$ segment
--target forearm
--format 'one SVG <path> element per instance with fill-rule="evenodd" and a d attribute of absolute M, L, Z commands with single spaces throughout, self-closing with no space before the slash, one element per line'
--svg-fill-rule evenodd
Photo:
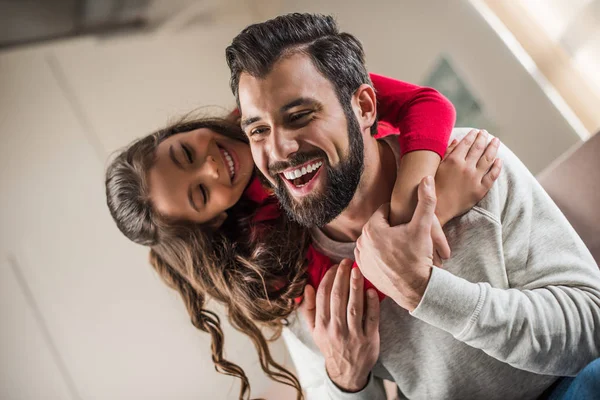
<path fill-rule="evenodd" d="M 600 357 L 600 272 L 588 250 L 562 214 L 522 163 L 505 147 L 501 145 L 501 157 L 505 163 L 503 173 L 479 207 L 450 228 L 450 238 L 458 242 L 454 256 L 443 269 L 434 268 L 422 299 L 411 315 L 452 334 L 457 339 L 517 368 L 541 374 L 554 375 L 572 375 L 595 358 Z"/>
<path fill-rule="evenodd" d="M 600 347 L 596 332 L 600 322 L 599 293 L 589 292 L 586 287 L 577 288 L 555 285 L 532 290 L 492 288 L 489 283 L 473 283 L 442 269 L 435 269 L 421 303 L 411 314 L 427 323 L 452 334 L 456 339 L 481 350 L 491 356 L 516 368 L 547 375 L 575 375 L 583 366 L 600 356 Z"/>
<path fill-rule="evenodd" d="M 394 226 L 400 224 L 410 221 L 413 215 L 417 202 L 417 188 L 422 179 L 427 176 L 434 176 L 440 163 L 441 159 L 437 153 L 425 150 L 409 152 L 402 157 L 398 171 L 396 181 L 392 195 L 390 209 L 390 225 Z"/>

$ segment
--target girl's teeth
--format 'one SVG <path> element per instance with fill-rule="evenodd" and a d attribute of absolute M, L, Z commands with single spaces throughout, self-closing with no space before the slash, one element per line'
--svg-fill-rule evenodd
<path fill-rule="evenodd" d="M 232 158 L 228 152 L 223 148 L 222 148 L 225 158 L 229 167 L 230 177 L 233 178 L 235 170 L 234 169 L 234 163 Z"/>

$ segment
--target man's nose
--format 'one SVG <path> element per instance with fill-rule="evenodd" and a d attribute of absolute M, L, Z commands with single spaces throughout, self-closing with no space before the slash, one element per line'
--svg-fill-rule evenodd
<path fill-rule="evenodd" d="M 273 161 L 283 161 L 288 159 L 293 154 L 299 150 L 299 144 L 293 132 L 286 129 L 278 128 L 280 129 L 273 129 L 269 138 L 270 142 L 271 157 Z"/>

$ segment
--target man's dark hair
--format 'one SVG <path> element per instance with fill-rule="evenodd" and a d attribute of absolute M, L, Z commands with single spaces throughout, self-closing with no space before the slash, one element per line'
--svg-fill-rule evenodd
<path fill-rule="evenodd" d="M 317 70 L 332 83 L 342 107 L 347 116 L 351 114 L 351 97 L 361 84 L 372 84 L 365 66 L 365 57 L 361 43 L 351 34 L 340 32 L 333 17 L 315 14 L 306 14 L 294 13 L 277 17 L 262 23 L 250 25 L 234 38 L 231 45 L 226 48 L 226 59 L 231 72 L 230 86 L 239 106 L 238 91 L 239 80 L 242 71 L 254 77 L 263 78 L 270 72 L 274 64 L 282 58 L 298 53 L 303 53 L 309 55 Z M 371 128 L 372 135 L 376 133 L 377 125 L 375 122 Z"/>

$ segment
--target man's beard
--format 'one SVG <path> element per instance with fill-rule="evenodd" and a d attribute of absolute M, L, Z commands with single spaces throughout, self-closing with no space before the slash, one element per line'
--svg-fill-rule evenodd
<path fill-rule="evenodd" d="M 347 121 L 349 144 L 348 154 L 340 159 L 339 165 L 333 167 L 329 164 L 328 159 L 324 151 L 320 149 L 309 153 L 297 153 L 284 163 L 278 163 L 277 168 L 271 167 L 269 169 L 272 178 L 276 180 L 275 193 L 286 213 L 293 220 L 306 227 L 323 227 L 334 219 L 345 210 L 354 196 L 362 175 L 364 167 L 364 143 L 358 122 L 353 112 L 349 110 L 345 112 Z M 299 202 L 291 195 L 279 173 L 274 172 L 302 164 L 316 158 L 323 158 L 324 162 L 322 168 L 326 174 L 326 184 L 321 193 L 309 194 L 303 197 Z"/>

